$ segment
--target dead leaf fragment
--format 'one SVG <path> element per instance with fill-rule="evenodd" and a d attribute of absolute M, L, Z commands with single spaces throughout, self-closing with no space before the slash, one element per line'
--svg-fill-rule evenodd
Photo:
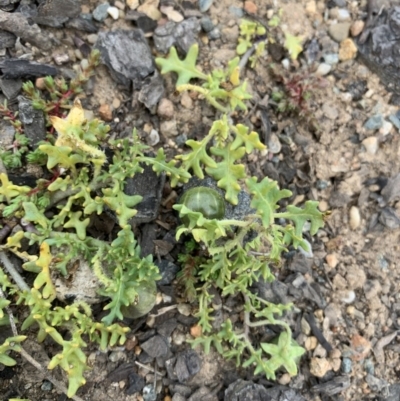
<path fill-rule="evenodd" d="M 359 361 L 365 359 L 368 355 L 371 349 L 371 343 L 366 339 L 360 335 L 359 334 L 355 334 L 351 339 L 351 349 L 353 350 L 353 354 L 350 358 L 354 361 Z"/>
<path fill-rule="evenodd" d="M 177 11 L 171 6 L 161 6 L 160 9 L 161 12 L 167 16 L 168 20 L 179 23 L 179 22 L 183 21 L 184 17 Z"/>
<path fill-rule="evenodd" d="M 392 342 L 392 340 L 400 333 L 397 331 L 394 332 L 380 339 L 376 344 L 373 350 L 376 359 L 379 364 L 383 364 L 385 361 L 384 351 L 383 348 Z"/>
<path fill-rule="evenodd" d="M 156 21 L 158 21 L 162 16 L 158 8 L 159 6 L 159 0 L 146 0 L 142 5 L 137 8 L 138 11 L 143 13 L 147 15 L 150 18 Z"/>

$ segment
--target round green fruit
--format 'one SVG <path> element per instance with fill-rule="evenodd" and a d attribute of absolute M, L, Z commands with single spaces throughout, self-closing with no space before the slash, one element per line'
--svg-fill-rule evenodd
<path fill-rule="evenodd" d="M 211 188 L 205 187 L 195 187 L 186 191 L 181 198 L 180 203 L 184 204 L 187 208 L 195 212 L 200 212 L 205 218 L 210 219 L 222 219 L 225 214 L 225 201 L 221 195 L 215 190 Z"/>
<path fill-rule="evenodd" d="M 127 306 L 122 306 L 121 311 L 124 317 L 135 319 L 143 316 L 150 312 L 153 307 L 154 307 L 156 300 L 157 289 L 155 281 L 141 283 L 140 287 L 136 289 L 137 295 L 135 301 L 131 305 Z"/>

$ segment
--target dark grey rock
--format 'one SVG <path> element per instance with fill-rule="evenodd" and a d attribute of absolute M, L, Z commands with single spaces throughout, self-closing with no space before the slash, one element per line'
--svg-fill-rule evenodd
<path fill-rule="evenodd" d="M 140 30 L 135 29 L 130 31 L 124 30 L 117 30 L 109 32 L 100 32 L 95 47 L 99 49 L 101 53 L 102 62 L 107 65 L 114 80 L 128 88 L 129 88 L 132 81 L 135 90 L 140 90 L 146 77 L 147 77 L 155 71 L 155 65 L 150 48 L 144 35 Z"/>
<path fill-rule="evenodd" d="M 395 114 L 389 115 L 388 118 L 391 123 L 392 121 L 392 123 L 396 128 L 400 130 L 400 119 L 397 115 L 397 113 Z"/>
<path fill-rule="evenodd" d="M 155 335 L 145 342 L 141 344 L 141 348 L 150 356 L 154 358 L 161 357 L 167 355 L 169 348 L 168 342 L 167 342 L 166 338 L 160 335 Z"/>
<path fill-rule="evenodd" d="M 169 387 L 170 390 L 173 395 L 179 394 L 183 396 L 184 397 L 189 397 L 192 392 L 192 391 L 191 387 L 182 384 L 176 383 L 171 383 Z"/>
<path fill-rule="evenodd" d="M 142 13 L 135 10 L 128 10 L 126 14 L 125 19 L 128 20 L 133 21 L 139 29 L 143 31 L 145 33 L 153 32 L 156 28 L 157 26 L 157 22 L 146 15 Z"/>
<path fill-rule="evenodd" d="M 317 304 L 319 308 L 324 309 L 327 304 L 325 300 L 320 293 L 319 289 L 316 283 L 309 284 L 302 274 L 297 274 L 292 277 L 289 277 L 287 281 L 289 281 L 292 283 L 289 287 L 289 294 L 293 295 L 297 300 L 307 299 Z"/>
<path fill-rule="evenodd" d="M 383 224 L 386 227 L 390 229 L 395 229 L 400 227 L 400 219 L 397 215 L 395 209 L 390 207 L 385 207 L 381 212 L 379 216 L 379 222 Z"/>
<path fill-rule="evenodd" d="M 0 31 L 0 49 L 11 48 L 13 48 L 15 44 L 17 37 L 12 33 L 7 31 L 1 30 Z"/>
<path fill-rule="evenodd" d="M 383 396 L 387 396 L 390 394 L 389 391 L 389 383 L 385 380 L 376 377 L 368 373 L 364 380 L 368 383 L 370 389 L 375 393 L 379 393 L 383 395 Z"/>
<path fill-rule="evenodd" d="M 285 304 L 288 302 L 287 298 L 288 288 L 285 284 L 276 280 L 273 283 L 261 280 L 255 284 L 255 288 L 256 288 L 259 296 L 266 301 L 271 302 L 278 304 Z"/>
<path fill-rule="evenodd" d="M 12 79 L 25 78 L 40 77 L 48 75 L 53 76 L 57 75 L 58 71 L 56 68 L 50 65 L 33 62 L 28 60 L 14 59 L 6 59 L 0 63 L 0 69 L 3 75 L 2 79 Z"/>
<path fill-rule="evenodd" d="M 179 270 L 178 266 L 172 262 L 165 259 L 164 259 L 159 262 L 155 262 L 158 267 L 161 275 L 161 279 L 156 283 L 159 285 L 167 285 L 171 284 Z"/>
<path fill-rule="evenodd" d="M 155 251 L 155 246 L 154 242 L 157 238 L 157 225 L 154 223 L 148 223 L 143 225 L 141 228 L 141 234 L 139 244 L 141 248 L 141 257 L 145 257 L 149 255 L 153 255 Z"/>
<path fill-rule="evenodd" d="M 46 50 L 50 50 L 51 44 L 49 38 L 42 34 L 41 30 L 37 24 L 32 24 L 32 21 L 21 13 L 16 12 L 12 13 L 5 12 L 0 10 L 0 24 L 1 28 L 30 43 L 31 43 L 41 49 Z"/>
<path fill-rule="evenodd" d="M 156 50 L 161 53 L 167 53 L 171 46 L 176 46 L 179 51 L 186 54 L 191 46 L 197 42 L 197 36 L 201 29 L 200 23 L 197 18 L 189 18 L 180 23 L 176 23 L 171 21 L 162 26 L 157 28 L 154 32 L 154 37 L 153 37 Z"/>
<path fill-rule="evenodd" d="M 12 100 L 16 98 L 20 91 L 22 87 L 22 80 L 20 79 L 0 79 L 0 88 L 2 92 L 8 100 Z"/>
<path fill-rule="evenodd" d="M 155 112 L 155 108 L 163 96 L 165 91 L 164 87 L 164 83 L 163 79 L 158 70 L 155 70 L 153 74 L 145 79 L 142 87 L 139 94 L 139 101 L 145 105 L 150 111 Z"/>
<path fill-rule="evenodd" d="M 229 387 L 225 390 L 225 394 L 224 401 L 267 401 L 271 400 L 268 390 L 264 386 L 253 383 L 249 381 L 245 381 L 241 379 L 240 379 L 229 385 Z"/>
<path fill-rule="evenodd" d="M 14 5 L 20 1 L 18 0 L 0 0 L 0 9 L 4 11 L 11 11 L 13 10 L 15 6 Z"/>
<path fill-rule="evenodd" d="M 1 148 L 5 148 L 10 146 L 13 144 L 15 133 L 15 128 L 9 123 L 11 122 L 1 119 L 0 122 L 0 146 Z"/>
<path fill-rule="evenodd" d="M 211 40 L 216 40 L 220 38 L 221 37 L 221 33 L 219 29 L 219 28 L 216 27 L 210 31 L 207 36 Z"/>
<path fill-rule="evenodd" d="M 368 88 L 366 80 L 359 80 L 352 82 L 347 86 L 346 90 L 351 94 L 354 101 L 358 101 L 362 99 Z"/>
<path fill-rule="evenodd" d="M 368 130 L 377 130 L 381 128 L 384 122 L 383 116 L 379 114 L 371 117 L 364 123 L 364 128 Z"/>
<path fill-rule="evenodd" d="M 43 0 L 37 9 L 37 15 L 31 17 L 37 24 L 42 25 L 58 28 L 63 27 L 63 24 L 68 21 L 69 18 L 74 18 L 78 16 L 81 10 L 79 0 Z"/>
<path fill-rule="evenodd" d="M 332 380 L 316 385 L 312 387 L 312 391 L 322 393 L 330 397 L 331 397 L 342 392 L 350 386 L 350 380 L 349 376 L 337 376 L 332 379 Z"/>
<path fill-rule="evenodd" d="M 69 17 L 43 17 L 37 16 L 32 18 L 38 25 L 42 25 L 51 27 L 56 28 L 62 28 L 64 23 L 68 21 Z"/>
<path fill-rule="evenodd" d="M 153 220 L 157 217 L 162 195 L 162 191 L 165 181 L 165 175 L 163 174 L 158 175 L 153 171 L 151 166 L 143 166 L 144 169 L 142 173 L 136 175 L 132 178 L 127 178 L 124 191 L 128 195 L 139 195 L 143 197 L 142 201 L 134 207 L 137 209 L 137 214 L 133 217 L 132 222 L 136 224 L 149 222 Z"/>
<path fill-rule="evenodd" d="M 342 360 L 341 367 L 341 371 L 346 374 L 349 374 L 352 370 L 352 362 L 350 358 L 344 357 Z"/>
<path fill-rule="evenodd" d="M 392 100 L 400 94 L 399 66 L 400 58 L 400 52 L 398 51 L 400 42 L 400 7 L 389 7 L 383 10 L 379 15 L 361 36 L 361 38 L 358 42 L 358 55 L 362 62 L 375 73 L 379 76 L 382 82 L 386 87 L 388 91 L 394 92 L 394 96 Z"/>
<path fill-rule="evenodd" d="M 187 135 L 185 134 L 180 134 L 182 135 L 178 135 L 175 139 L 175 142 L 178 147 L 182 147 L 186 142 L 188 139 Z"/>
<path fill-rule="evenodd" d="M 106 2 L 106 3 L 99 4 L 93 11 L 92 13 L 93 17 L 96 21 L 100 22 L 104 21 L 107 17 L 108 15 L 107 11 L 110 6 L 110 4 Z"/>
<path fill-rule="evenodd" d="M 184 382 L 194 375 L 200 371 L 201 367 L 201 359 L 194 350 L 187 350 L 180 353 L 175 357 L 168 359 L 165 364 L 169 379 L 175 381 Z"/>
<path fill-rule="evenodd" d="M 392 202 L 396 200 L 400 199 L 400 173 L 388 180 L 381 193 L 386 203 Z"/>
<path fill-rule="evenodd" d="M 203 30 L 203 31 L 207 33 L 213 30 L 214 29 L 214 25 L 210 17 L 206 16 L 203 16 L 200 21 L 201 27 Z"/>
<path fill-rule="evenodd" d="M 390 386 L 388 390 L 388 394 L 383 397 L 381 397 L 380 396 L 379 401 L 399 401 L 400 399 L 400 384 L 396 383 L 391 385 Z"/>
<path fill-rule="evenodd" d="M 128 375 L 128 385 L 126 390 L 126 394 L 129 395 L 142 391 L 145 385 L 145 382 L 143 378 L 134 372 L 133 372 Z"/>
<path fill-rule="evenodd" d="M 19 116 L 24 128 L 25 135 L 29 138 L 31 147 L 36 148 L 39 142 L 45 140 L 46 136 L 46 126 L 45 121 L 44 114 L 42 110 L 38 110 L 33 108 L 31 101 L 21 96 L 18 97 Z"/>
<path fill-rule="evenodd" d="M 41 386 L 41 390 L 45 392 L 48 392 L 52 390 L 53 389 L 53 385 L 50 381 L 46 380 L 44 380 Z"/>
<path fill-rule="evenodd" d="M 79 17 L 70 20 L 65 23 L 66 28 L 72 28 L 81 31 L 89 33 L 95 33 L 99 30 L 98 29 L 92 20 L 84 17 L 82 16 L 77 16 Z"/>
<path fill-rule="evenodd" d="M 333 191 L 329 199 L 329 203 L 332 208 L 339 208 L 347 206 L 351 201 L 351 198 L 349 194 L 340 192 L 338 191 Z"/>
<path fill-rule="evenodd" d="M 213 3 L 213 0 L 198 0 L 198 5 L 199 9 L 201 12 L 205 12 L 209 10 L 209 9 Z"/>
<path fill-rule="evenodd" d="M 318 190 L 322 190 L 326 189 L 329 185 L 330 183 L 328 181 L 324 180 L 317 180 L 316 184 L 315 185 Z"/>
<path fill-rule="evenodd" d="M 173 395 L 172 400 L 173 401 L 185 401 L 187 400 L 186 397 L 185 397 L 182 395 L 178 393 L 177 393 Z M 190 396 L 190 393 L 189 394 Z"/>
<path fill-rule="evenodd" d="M 366 359 L 364 365 L 364 367 L 365 371 L 369 374 L 374 375 L 375 371 L 375 367 L 373 362 L 372 359 Z"/>
<path fill-rule="evenodd" d="M 210 389 L 208 387 L 202 386 L 193 393 L 188 399 L 188 401 L 202 401 L 206 400 L 209 401 L 218 401 L 218 397 L 212 393 Z"/>
<path fill-rule="evenodd" d="M 177 320 L 173 318 L 167 320 L 161 324 L 157 324 L 157 333 L 167 338 L 171 336 L 172 333 L 176 328 L 178 324 Z"/>
<path fill-rule="evenodd" d="M 133 372 L 135 364 L 131 363 L 123 363 L 122 365 L 118 366 L 118 368 L 112 371 L 108 374 L 107 379 L 111 382 L 120 382 L 120 381 L 128 379 L 129 375 Z"/>

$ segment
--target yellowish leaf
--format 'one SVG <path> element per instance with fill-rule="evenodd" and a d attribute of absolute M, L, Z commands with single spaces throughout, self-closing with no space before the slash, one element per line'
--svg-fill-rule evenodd
<path fill-rule="evenodd" d="M 298 56 L 303 50 L 301 43 L 302 43 L 303 38 L 300 36 L 294 36 L 287 32 L 285 32 L 285 40 L 284 47 L 287 49 L 292 60 L 296 60 Z"/>

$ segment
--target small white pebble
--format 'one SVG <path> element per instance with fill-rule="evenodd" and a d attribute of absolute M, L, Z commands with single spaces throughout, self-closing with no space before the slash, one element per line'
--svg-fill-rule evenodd
<path fill-rule="evenodd" d="M 290 66 L 290 62 L 289 59 L 286 58 L 282 60 L 281 63 L 284 69 L 285 68 L 287 70 L 288 70 Z"/>
<path fill-rule="evenodd" d="M 348 291 L 343 291 L 341 295 L 341 300 L 345 303 L 349 304 L 355 301 L 356 297 L 356 295 L 354 291 L 350 290 Z"/>
<path fill-rule="evenodd" d="M 349 20 L 350 18 L 350 14 L 348 10 L 346 9 L 338 9 L 337 16 L 338 20 L 341 21 Z"/>
<path fill-rule="evenodd" d="M 160 139 L 159 132 L 154 129 L 152 129 L 149 134 L 146 141 L 149 146 L 154 146 L 159 143 Z"/>
<path fill-rule="evenodd" d="M 332 68 L 332 66 L 326 63 L 320 63 L 316 71 L 316 75 L 319 76 L 324 76 L 328 74 L 331 70 Z"/>
<path fill-rule="evenodd" d="M 352 101 L 352 96 L 349 92 L 345 92 L 340 94 L 341 100 L 346 103 L 348 103 Z"/>
<path fill-rule="evenodd" d="M 111 6 L 107 9 L 107 13 L 115 20 L 118 20 L 119 16 L 119 9 L 117 7 Z"/>
<path fill-rule="evenodd" d="M 361 221 L 361 217 L 360 212 L 358 207 L 354 206 L 353 205 L 350 209 L 349 214 L 350 219 L 349 220 L 349 224 L 351 229 L 353 230 L 357 229 L 360 225 Z"/>
<path fill-rule="evenodd" d="M 392 129 L 393 128 L 393 124 L 392 123 L 388 121 L 384 121 L 382 127 L 379 129 L 379 133 L 384 136 L 388 135 Z"/>
<path fill-rule="evenodd" d="M 372 136 L 363 140 L 362 143 L 366 150 L 368 154 L 375 155 L 377 152 L 379 147 L 378 138 L 374 136 Z"/>

